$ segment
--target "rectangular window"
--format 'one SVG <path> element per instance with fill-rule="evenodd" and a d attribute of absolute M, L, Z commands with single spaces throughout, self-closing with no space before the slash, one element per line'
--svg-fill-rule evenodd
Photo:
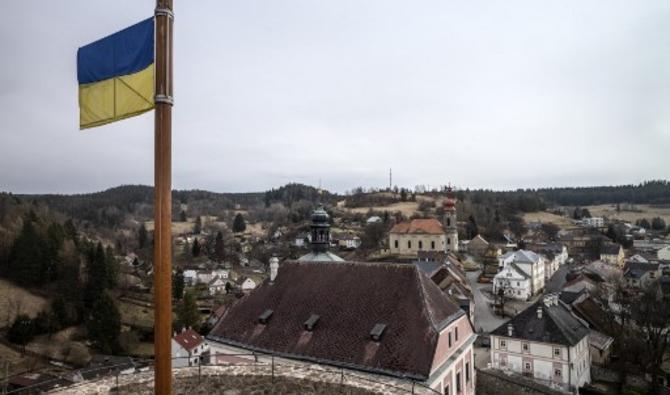
<path fill-rule="evenodd" d="M 450 390 L 450 386 L 448 385 L 447 384 L 444 388 L 444 394 L 447 395 L 451 395 Z"/>
<path fill-rule="evenodd" d="M 411 249 L 412 247 L 411 241 L 408 241 L 408 248 Z"/>
<path fill-rule="evenodd" d="M 435 242 L 433 241 L 431 241 L 431 249 L 435 250 L 433 249 L 435 249 Z"/>
<path fill-rule="evenodd" d="M 455 330 L 455 341 L 458 341 L 458 327 L 456 327 Z"/>
<path fill-rule="evenodd" d="M 470 367 L 469 362 L 466 362 L 465 367 L 466 382 L 469 382 L 470 380 Z"/>
<path fill-rule="evenodd" d="M 555 357 L 559 357 L 559 359 L 561 355 L 561 351 L 560 348 L 554 348 L 553 352 L 554 356 Z"/>
<path fill-rule="evenodd" d="M 418 242 L 418 246 L 420 250 L 421 249 L 423 248 L 423 244 L 421 240 Z"/>
<path fill-rule="evenodd" d="M 522 348 L 524 352 L 529 352 L 529 344 L 527 343 L 522 343 Z"/>
<path fill-rule="evenodd" d="M 460 393 L 462 390 L 461 378 L 461 374 L 460 372 L 456 374 L 456 385 L 457 393 Z"/>
<path fill-rule="evenodd" d="M 499 347 L 502 349 L 506 349 L 506 341 L 504 340 L 500 340 L 499 343 Z"/>
<path fill-rule="evenodd" d="M 448 334 L 448 347 L 450 348 L 452 345 L 452 336 L 450 331 Z"/>
<path fill-rule="evenodd" d="M 398 240 L 395 240 L 394 242 L 395 248 L 398 248 L 399 247 L 399 243 Z"/>
<path fill-rule="evenodd" d="M 562 376 L 562 371 L 559 369 L 555 369 L 554 372 L 554 377 L 560 379 Z"/>

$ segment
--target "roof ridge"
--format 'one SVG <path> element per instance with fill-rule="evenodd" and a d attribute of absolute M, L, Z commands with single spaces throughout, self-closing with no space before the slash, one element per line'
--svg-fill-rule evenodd
<path fill-rule="evenodd" d="M 426 311 L 430 322 L 433 329 L 436 329 L 437 327 L 434 317 L 431 311 L 428 307 L 426 297 L 426 292 L 424 288 L 424 284 L 421 276 L 421 272 L 415 265 L 415 271 L 414 271 L 420 286 L 419 286 L 421 302 L 423 307 L 424 311 Z"/>

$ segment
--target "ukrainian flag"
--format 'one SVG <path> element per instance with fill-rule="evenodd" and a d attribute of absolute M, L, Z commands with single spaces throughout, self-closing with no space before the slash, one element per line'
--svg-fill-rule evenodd
<path fill-rule="evenodd" d="M 154 108 L 154 19 L 150 18 L 78 49 L 77 56 L 77 68 L 79 88 L 80 128 L 84 129 L 98 126 L 141 114 Z"/>

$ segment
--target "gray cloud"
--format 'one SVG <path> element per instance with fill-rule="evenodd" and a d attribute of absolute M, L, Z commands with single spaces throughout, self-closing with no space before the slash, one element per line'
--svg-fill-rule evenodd
<path fill-rule="evenodd" d="M 173 181 L 176 188 L 200 188 L 221 191 L 262 190 L 291 181 L 316 184 L 321 178 L 324 186 L 341 192 L 359 185 L 385 186 L 390 166 L 399 185 L 454 183 L 463 186 L 497 188 L 624 183 L 668 177 L 670 134 L 670 24 L 670 4 L 666 1 L 566 1 L 553 3 L 532 1 L 422 2 L 386 1 L 176 1 Z M 152 183 L 153 117 L 152 113 L 86 132 L 79 132 L 75 56 L 77 47 L 145 18 L 154 10 L 152 1 L 92 2 L 88 1 L 46 2 L 36 0 L 7 3 L 0 20 L 0 189 L 22 192 L 85 192 L 125 183 Z"/>

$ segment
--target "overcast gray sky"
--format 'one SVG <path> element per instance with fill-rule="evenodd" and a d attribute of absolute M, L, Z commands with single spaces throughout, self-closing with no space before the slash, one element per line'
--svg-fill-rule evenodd
<path fill-rule="evenodd" d="M 295 181 L 342 191 L 358 186 L 387 186 L 389 166 L 393 168 L 394 183 L 402 186 L 454 184 L 464 187 L 504 188 L 632 183 L 670 176 L 670 1 L 534 1 L 399 1 L 383 0 L 175 1 L 175 96 L 173 140 L 173 187 L 221 191 L 257 191 Z M 153 183 L 153 113 L 83 132 L 78 130 L 76 48 L 152 15 L 154 1 L 52 1 L 4 0 L 0 24 L 0 189 L 19 193 L 96 191 L 121 184 Z"/>

